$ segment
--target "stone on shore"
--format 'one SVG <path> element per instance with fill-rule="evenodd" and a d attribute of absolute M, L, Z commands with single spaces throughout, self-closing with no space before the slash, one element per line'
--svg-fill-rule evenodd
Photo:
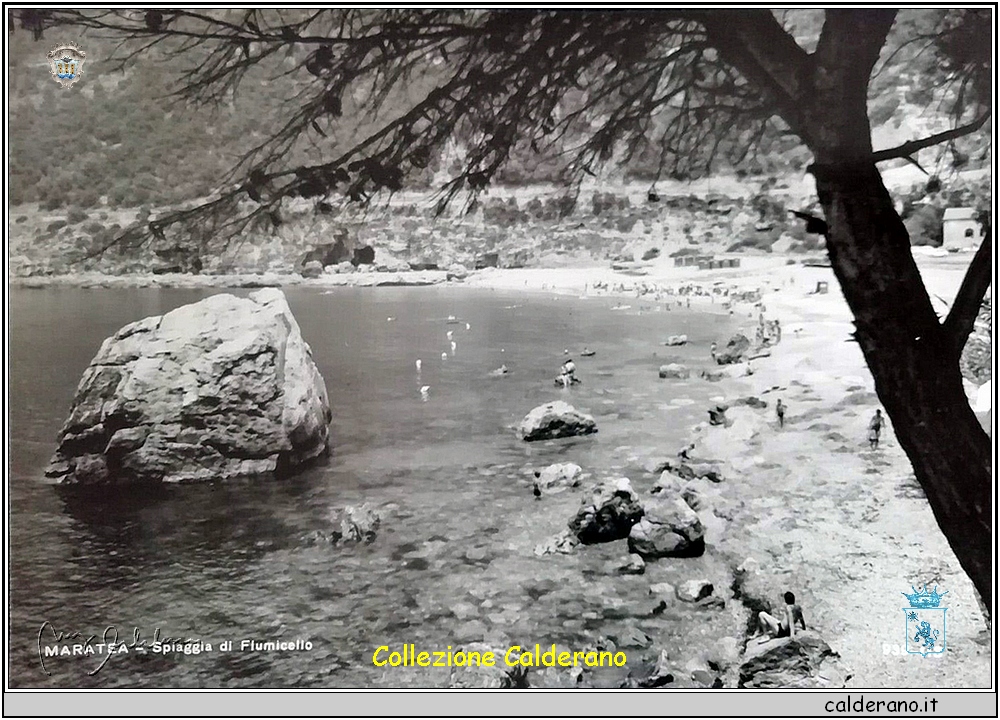
<path fill-rule="evenodd" d="M 620 478 L 602 483 L 595 488 L 591 498 L 587 499 L 569 524 L 570 531 L 584 544 L 592 544 L 628 538 L 631 530 L 643 515 L 643 508 L 637 495 L 632 488 L 628 478 Z"/>
<path fill-rule="evenodd" d="M 838 662 L 839 657 L 819 635 L 810 631 L 802 631 L 791 637 L 772 639 L 762 643 L 751 642 L 747 648 L 744 660 L 739 669 L 739 688 L 806 688 L 843 687 L 847 677 L 843 667 Z"/>
<path fill-rule="evenodd" d="M 281 290 L 269 288 L 252 293 L 245 299 L 224 293 L 125 326 L 104 342 L 79 383 L 71 412 L 60 433 L 59 445 L 46 474 L 61 483 L 82 485 L 206 481 L 289 471 L 327 452 L 331 413 L 325 384 Z"/>
<path fill-rule="evenodd" d="M 448 688 L 489 689 L 528 688 L 528 668 L 522 666 L 508 667 L 500 661 L 491 666 L 475 663 L 452 667 L 449 672 Z M 502 658 L 507 648 L 478 642 L 474 642 L 455 648 L 454 653 L 462 653 L 478 652 L 481 656 L 488 652 L 492 652 L 495 658 Z"/>
<path fill-rule="evenodd" d="M 571 554 L 581 542 L 571 530 L 567 529 L 560 533 L 546 540 L 535 547 L 533 552 L 537 556 L 541 556 L 553 554 Z"/>
<path fill-rule="evenodd" d="M 571 487 L 578 487 L 581 483 L 582 468 L 578 465 L 569 462 L 552 464 L 540 471 L 535 472 L 536 484 L 541 492 L 559 492 Z"/>
<path fill-rule="evenodd" d="M 577 411 L 574 407 L 563 401 L 554 401 L 537 407 L 530 411 L 519 426 L 519 434 L 524 441 L 533 441 L 584 435 L 597 432 L 597 427 L 593 417 L 584 413 Z"/>
<path fill-rule="evenodd" d="M 716 362 L 720 365 L 732 364 L 743 361 L 750 349 L 750 341 L 744 334 L 738 333 L 729 340 L 724 348 L 716 352 L 715 356 Z"/>
<path fill-rule="evenodd" d="M 668 472 L 682 479 L 697 479 L 704 478 L 716 483 L 721 483 L 725 480 L 718 463 L 709 461 L 666 458 L 653 467 L 654 472 L 661 472 L 660 484 L 666 485 L 662 473 Z"/>
<path fill-rule="evenodd" d="M 663 365 L 659 366 L 659 378 L 686 379 L 690 377 L 690 369 L 683 365 L 675 363 Z"/>
<path fill-rule="evenodd" d="M 300 272 L 303 277 L 308 279 L 317 278 L 324 274 L 324 267 L 318 260 L 310 260 L 304 264 Z"/>
<path fill-rule="evenodd" d="M 643 516 L 632 528 L 628 538 L 629 550 L 646 558 L 669 557 L 693 557 L 702 555 L 705 547 L 704 538 L 704 529 L 698 516 L 680 496 L 667 499 L 653 499 L 647 503 Z"/>
<path fill-rule="evenodd" d="M 628 675 L 621 685 L 622 688 L 635 689 L 639 688 L 648 689 L 662 687 L 673 683 L 675 678 L 670 666 L 669 655 L 666 650 L 661 650 L 656 659 L 641 662 L 637 668 L 630 670 Z"/>
<path fill-rule="evenodd" d="M 677 595 L 680 600 L 693 603 L 698 602 L 712 595 L 714 591 L 714 587 L 712 583 L 706 580 L 700 579 L 686 581 L 677 588 Z"/>
<path fill-rule="evenodd" d="M 663 344 L 666 346 L 682 346 L 688 343 L 688 338 L 686 334 L 682 334 L 680 335 L 675 335 L 669 336 Z"/>
<path fill-rule="evenodd" d="M 719 403 L 713 407 L 708 409 L 708 412 L 710 417 L 709 424 L 714 426 L 727 425 L 727 419 L 725 414 L 728 407 Z"/>
<path fill-rule="evenodd" d="M 640 575 L 645 573 L 645 563 L 642 557 L 636 554 L 630 554 L 626 560 L 617 569 L 617 573 L 624 575 Z"/>
<path fill-rule="evenodd" d="M 675 586 L 667 582 L 662 582 L 651 585 L 648 592 L 652 599 L 652 607 L 651 614 L 656 615 L 660 614 L 667 608 L 675 603 L 676 599 L 676 590 Z"/>

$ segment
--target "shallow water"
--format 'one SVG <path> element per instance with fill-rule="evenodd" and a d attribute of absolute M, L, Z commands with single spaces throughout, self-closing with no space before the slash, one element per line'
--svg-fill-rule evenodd
<path fill-rule="evenodd" d="M 12 291 L 10 298 L 10 673 L 13 687 L 300 687 L 441 686 L 448 678 L 437 671 L 386 672 L 370 663 L 376 646 L 412 643 L 430 651 L 473 641 L 582 648 L 637 626 L 660 642 L 711 634 L 710 624 L 668 611 L 652 618 L 643 607 L 649 584 L 665 577 L 672 565 L 658 562 L 644 577 L 620 576 L 607 569 L 627 553 L 624 542 L 588 548 L 569 556 L 535 557 L 533 547 L 563 528 L 585 492 L 578 490 L 534 500 L 530 470 L 553 462 L 576 461 L 589 475 L 583 484 L 626 473 L 640 492 L 654 480 L 636 473 L 637 458 L 674 452 L 719 387 L 699 380 L 658 380 L 655 368 L 668 361 L 705 366 L 708 342 L 724 337 L 728 316 L 656 311 L 654 303 L 636 299 L 628 310 L 612 310 L 615 301 L 442 288 L 398 288 L 286 291 L 291 306 L 327 384 L 333 411 L 331 461 L 287 480 L 171 487 L 158 494 L 124 496 L 112 501 L 65 496 L 41 478 L 81 374 L 104 338 L 126 323 L 215 293 L 210 290 L 53 289 Z M 100 635 L 113 624 L 122 638 L 190 638 L 213 644 L 211 653 L 114 656 L 92 676 L 103 657 L 38 659 L 38 631 L 46 620 L 58 631 Z M 511 429 L 535 404 L 561 398 L 594 415 L 600 432 L 584 438 L 526 444 Z M 364 502 L 372 503 L 384 518 L 375 543 L 356 547 L 309 547 L 301 539 L 312 530 L 326 528 L 331 509 Z M 238 650 L 242 640 L 312 642 L 312 649 L 270 653 Z M 552 385 L 567 348 L 584 383 L 567 390 Z M 692 339 L 687 347 L 662 347 L 666 335 L 683 333 Z M 497 378 L 488 373 L 504 362 L 511 374 Z M 233 652 L 218 651 L 222 640 L 233 640 Z M 694 573 L 702 560 L 680 560 Z M 578 356 L 585 345 L 597 352 L 592 358 Z M 458 347 L 450 352 L 449 329 Z"/>

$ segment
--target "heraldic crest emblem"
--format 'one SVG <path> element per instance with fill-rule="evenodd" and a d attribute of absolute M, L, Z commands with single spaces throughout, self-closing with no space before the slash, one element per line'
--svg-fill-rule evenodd
<path fill-rule="evenodd" d="M 78 80 L 83 73 L 83 65 L 87 54 L 74 44 L 68 43 L 53 48 L 47 55 L 52 76 L 62 87 L 70 87 Z"/>
<path fill-rule="evenodd" d="M 911 587 L 913 594 L 902 593 L 909 601 L 910 607 L 903 609 L 905 617 L 906 647 L 907 652 L 924 656 L 944 653 L 946 645 L 946 608 L 939 606 L 942 598 L 948 591 L 939 594 L 936 586 L 933 591 L 928 591 L 926 585 L 921 590 Z"/>

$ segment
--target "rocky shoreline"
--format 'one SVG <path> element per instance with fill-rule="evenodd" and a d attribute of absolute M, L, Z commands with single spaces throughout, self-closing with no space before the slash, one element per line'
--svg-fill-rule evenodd
<path fill-rule="evenodd" d="M 275 273 L 211 275 L 176 273 L 159 274 L 143 273 L 124 275 L 114 275 L 92 272 L 64 275 L 13 277 L 9 279 L 10 286 L 25 288 L 64 287 L 103 288 L 250 288 L 304 286 L 321 289 L 341 287 L 422 286 L 438 285 L 450 281 L 446 271 L 406 271 L 402 272 L 360 272 L 348 274 L 328 274 L 315 278 L 306 278 L 296 273 L 281 274 Z"/>
<path fill-rule="evenodd" d="M 748 372 L 718 377 L 718 402 L 730 406 L 721 422 L 698 424 L 687 441 L 653 451 L 639 451 L 626 462 L 636 491 L 646 504 L 665 494 L 679 496 L 699 517 L 708 547 L 704 558 L 646 562 L 629 557 L 626 537 L 621 538 L 623 560 L 614 573 L 641 574 L 650 579 L 648 616 L 676 602 L 705 620 L 704 646 L 671 648 L 647 636 L 618 639 L 639 649 L 630 687 L 728 687 L 782 684 L 760 660 L 761 653 L 774 652 L 777 665 L 807 660 L 807 679 L 818 687 L 984 687 L 989 685 L 989 638 L 973 589 L 939 530 L 890 426 L 878 451 L 868 451 L 864 431 L 878 400 L 858 347 L 848 341 L 853 322 L 828 269 L 788 265 L 770 258 L 754 267 L 704 274 L 657 265 L 641 278 L 603 268 L 471 272 L 462 284 L 473 287 L 619 297 L 621 308 L 634 296 L 640 309 L 657 302 L 663 310 L 677 304 L 734 315 L 752 328 L 761 312 L 780 321 L 786 335 L 770 356 L 747 363 Z M 307 279 L 297 275 L 200 276 L 196 275 L 105 276 L 96 274 L 12 279 L 11 284 L 23 287 L 258 287 L 274 285 L 322 288 L 449 283 L 446 272 L 425 271 L 404 273 L 355 273 Z M 896 652 L 903 639 L 899 592 L 926 581 L 949 590 L 948 654 L 928 660 Z M 810 624 L 826 642 L 811 634 L 789 651 L 789 642 L 776 642 L 777 650 L 745 645 L 752 619 L 786 589 L 794 590 Z M 963 267 L 931 268 L 924 274 L 930 291 L 951 298 L 961 279 Z M 778 427 L 772 405 L 779 396 L 789 408 L 784 427 Z M 711 472 L 700 472 L 690 458 L 710 460 Z M 686 585 L 696 582 L 712 585 L 710 593 Z M 767 405 L 734 402 L 750 396 Z M 834 290 L 819 293 L 822 281 Z"/>

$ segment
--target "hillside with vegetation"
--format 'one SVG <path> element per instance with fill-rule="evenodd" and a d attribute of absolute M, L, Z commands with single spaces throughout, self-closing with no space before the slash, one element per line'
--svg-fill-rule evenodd
<path fill-rule="evenodd" d="M 655 117 L 643 143 L 617 154 L 588 190 L 580 191 L 567 176 L 567 155 L 556 149 L 518 145 L 494 185 L 470 207 L 438 217 L 433 208 L 434 192 L 458 166 L 464 148 L 460 137 L 406 176 L 406 194 L 382 195 L 364 209 L 340 194 L 285 204 L 280 225 L 253 226 L 237 242 L 214 243 L 212 230 L 163 245 L 114 243 L 129 224 L 154 219 L 161 210 L 209 196 L 246 178 L 241 160 L 278 128 L 309 77 L 294 52 L 278 53 L 267 67 L 252 67 L 236 92 L 196 108 L 171 95 L 187 66 L 168 56 L 168 47 L 137 52 L 121 70 L 112 59 L 123 54 L 109 40 L 94 36 L 60 37 L 55 29 L 36 42 L 31 33 L 19 28 L 8 32 L 11 240 L 12 274 L 56 274 L 88 269 L 119 273 L 178 266 L 162 256 L 179 246 L 199 261 L 181 263 L 183 271 L 294 271 L 301 257 L 313 247 L 346 232 L 351 246 L 373 245 L 381 258 L 395 262 L 474 265 L 478 255 L 493 253 L 530 263 L 617 258 L 653 251 L 676 252 L 690 246 L 715 251 L 817 250 L 822 242 L 785 211 L 808 209 L 814 200 L 802 186 L 810 157 L 795 137 L 772 127 L 746 153 L 722 142 L 710 174 L 666 156 L 657 140 L 671 116 Z M 939 244 L 944 207 L 988 204 L 991 141 L 985 131 L 926 152 L 912 186 L 900 192 L 899 203 L 915 244 Z M 917 42 L 886 47 L 895 74 L 875 74 L 869 105 L 876 145 L 889 146 L 945 128 L 949 119 L 931 111 L 949 89 L 934 86 L 928 51 Z M 336 154 L 397 111 L 405 98 L 386 98 L 378 114 L 369 110 L 370 99 L 361 87 L 344 101 L 341 117 L 316 125 L 314 134 L 291 149 L 289 160 Z M 60 88 L 49 76 L 44 52 L 56 41 L 75 40 L 88 54 L 83 79 L 71 89 Z M 806 45 L 819 34 L 819 12 L 784 13 L 785 23 Z M 437 81 L 445 59 L 437 58 L 407 89 L 416 96 Z M 933 13 L 912 11 L 897 21 L 915 26 L 906 36 L 915 36 L 933 21 Z M 729 178 L 723 193 L 711 190 L 711 177 Z"/>

